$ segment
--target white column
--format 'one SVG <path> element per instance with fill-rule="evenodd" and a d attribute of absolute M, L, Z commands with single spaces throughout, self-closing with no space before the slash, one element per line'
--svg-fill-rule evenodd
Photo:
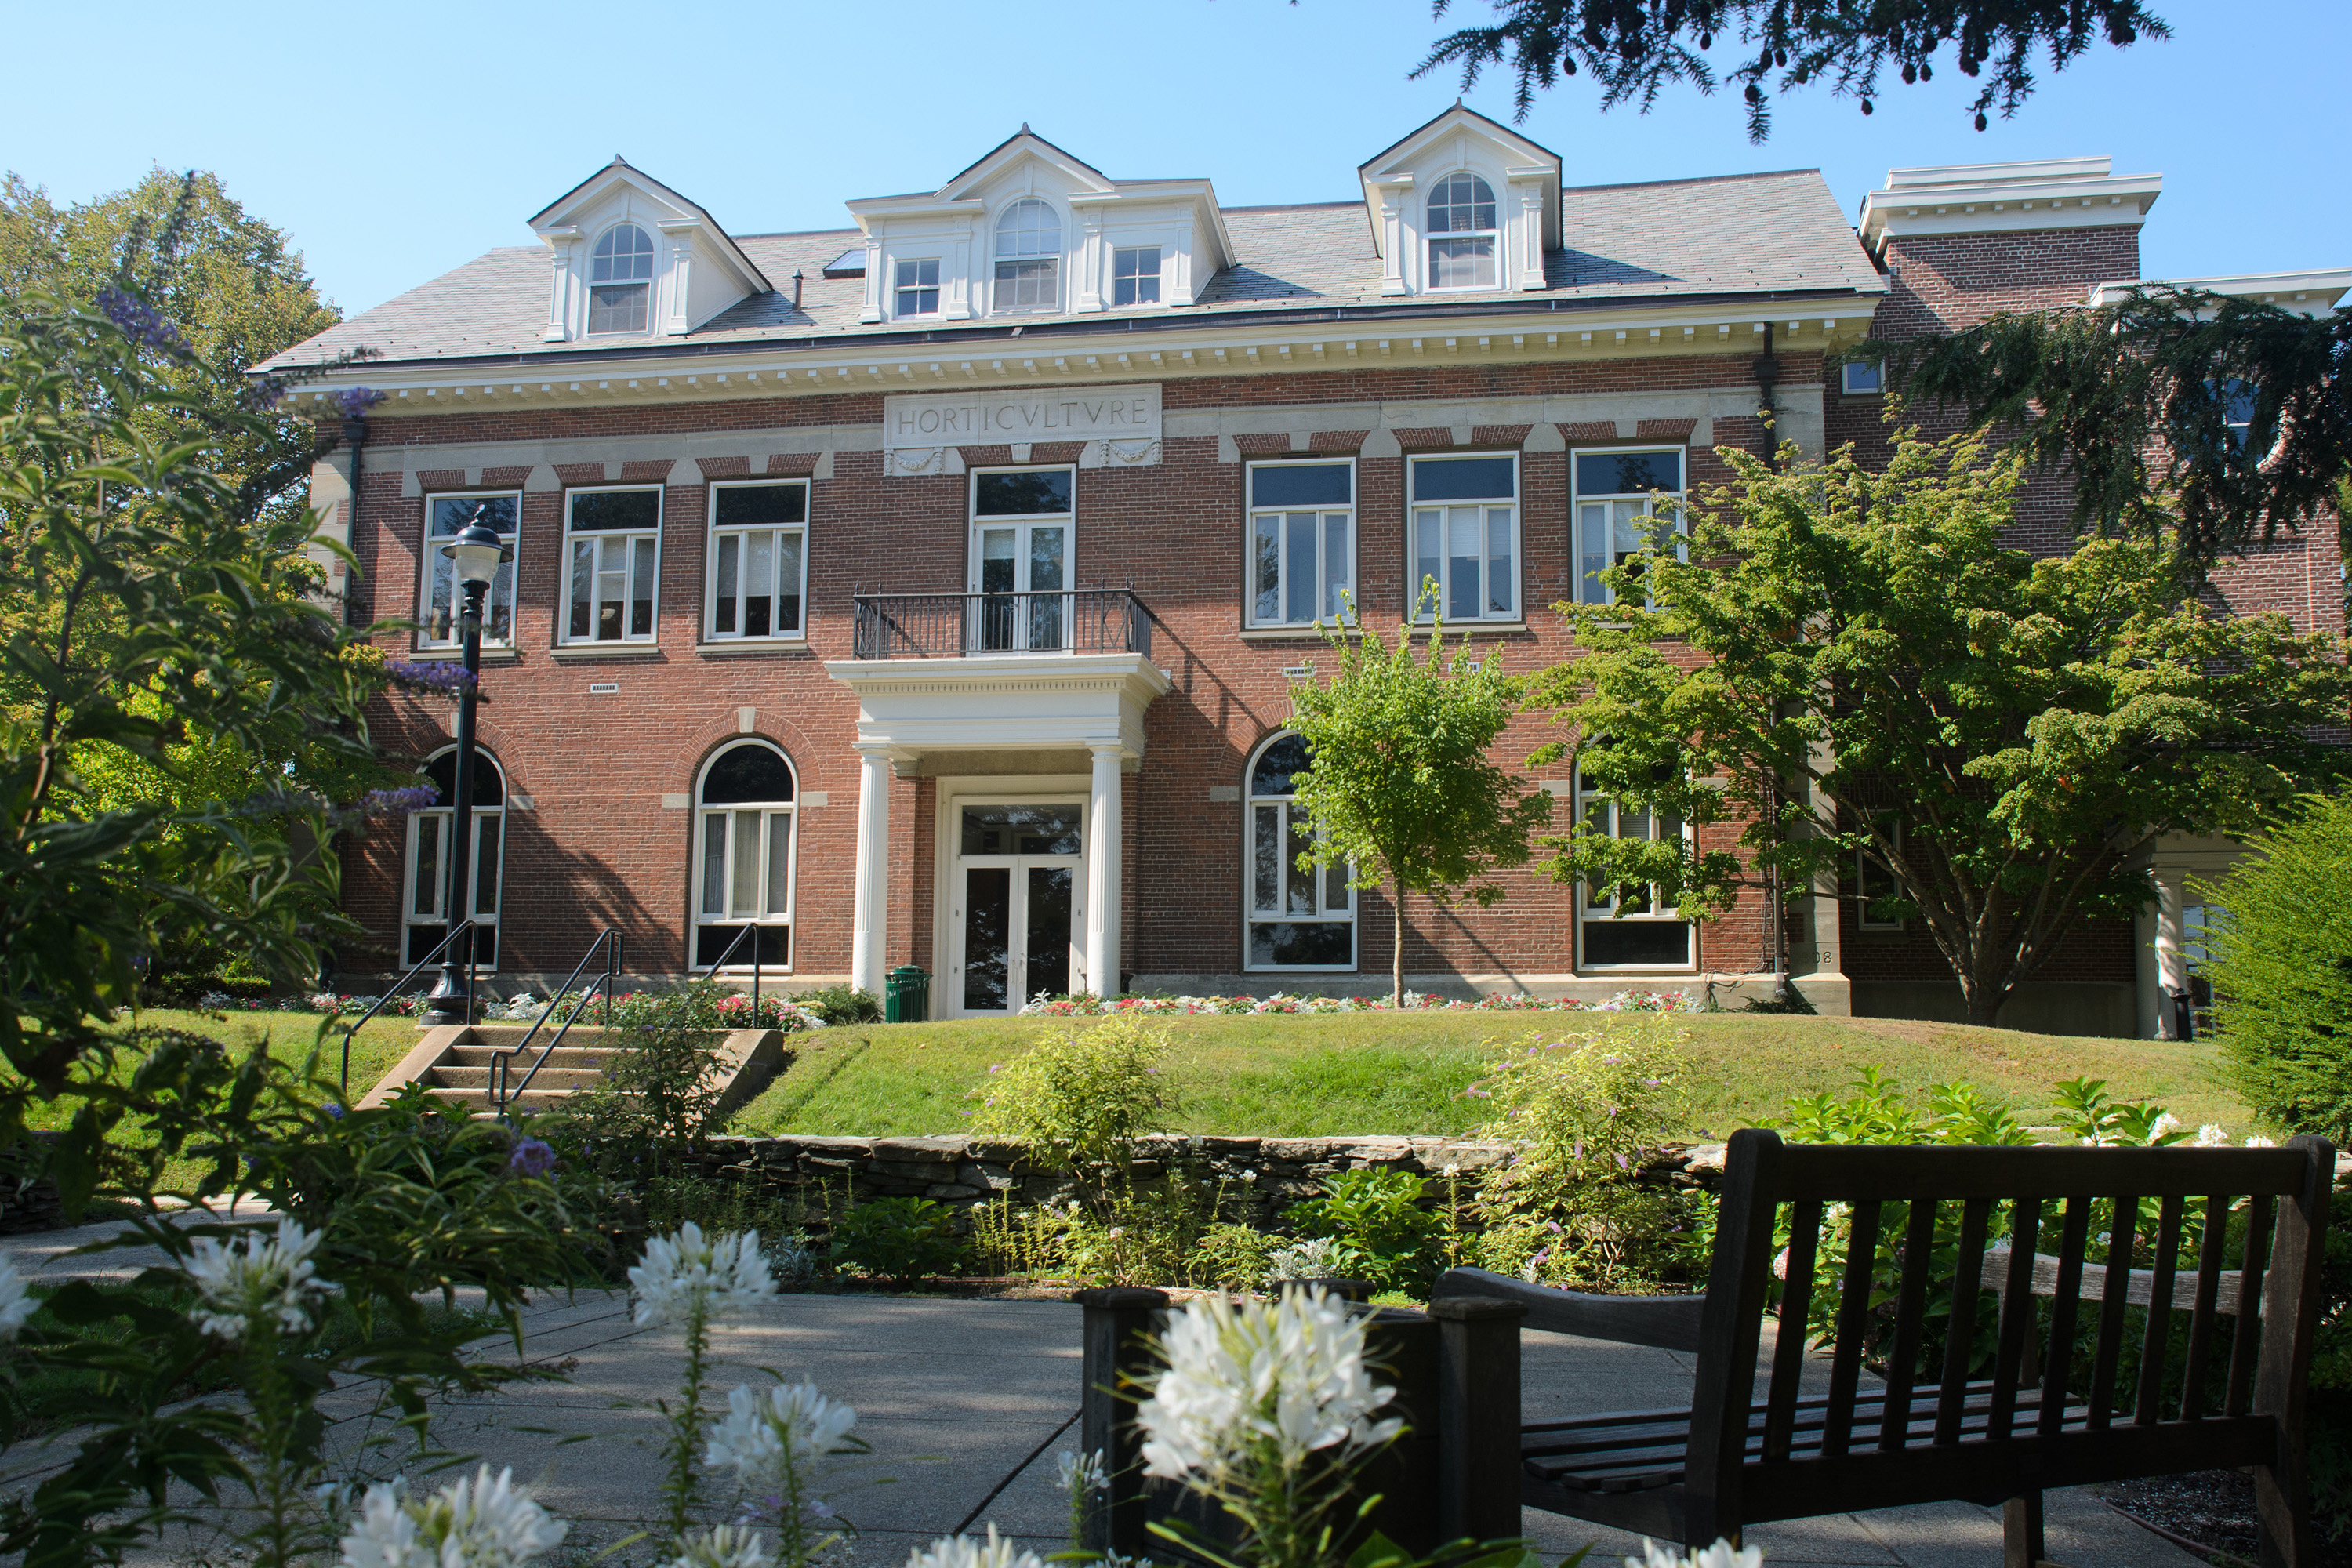
<path fill-rule="evenodd" d="M 570 298 L 570 276 L 571 247 L 569 243 L 559 241 L 553 244 L 549 320 L 541 334 L 542 342 L 562 342 L 568 338 L 568 308 Z"/>
<path fill-rule="evenodd" d="M 1403 203 L 1409 199 L 1412 183 L 1409 178 L 1396 183 L 1384 183 L 1375 187 L 1380 191 L 1383 270 L 1380 293 L 1384 296 L 1400 296 L 1408 293 L 1403 276 L 1403 250 L 1406 237 L 1402 209 Z"/>
<path fill-rule="evenodd" d="M 1090 840 L 1087 863 L 1086 963 L 1087 989 L 1105 997 L 1118 991 L 1119 977 L 1119 910 L 1121 900 L 1121 751 L 1116 744 L 1092 747 L 1092 783 L 1090 795 Z"/>
<path fill-rule="evenodd" d="M 880 996 L 885 988 L 889 849 L 889 795 L 891 773 L 887 754 L 878 750 L 862 750 L 856 872 L 851 984 Z"/>
<path fill-rule="evenodd" d="M 881 305 L 885 282 L 881 276 L 883 256 L 880 237 L 869 234 L 865 239 L 866 270 L 864 284 L 864 298 L 859 319 L 862 323 L 876 323 L 884 320 Z"/>
<path fill-rule="evenodd" d="M 2152 939 L 2142 973 L 2153 982 L 2154 995 L 2144 999 L 2143 1005 L 2153 1005 L 2155 1029 L 2150 1038 L 2171 1039 L 2175 1036 L 2171 993 L 2188 988 L 2188 974 L 2185 952 L 2185 874 L 2158 877 L 2158 900 L 2154 910 Z"/>

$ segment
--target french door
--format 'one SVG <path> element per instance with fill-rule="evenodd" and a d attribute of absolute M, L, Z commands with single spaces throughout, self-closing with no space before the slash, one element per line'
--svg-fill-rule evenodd
<path fill-rule="evenodd" d="M 1072 614 L 1067 602 L 1069 530 L 1066 521 L 1048 522 L 986 523 L 974 526 L 969 588 L 979 596 L 972 603 L 969 638 L 978 650 L 1051 650 L 1065 647 Z"/>
<path fill-rule="evenodd" d="M 1067 994 L 1086 988 L 1081 949 L 1084 878 L 1082 806 L 1073 804 L 966 805 L 961 809 L 961 848 L 950 880 L 950 969 L 945 990 L 957 1013 L 1007 1016 L 1039 995 Z"/>

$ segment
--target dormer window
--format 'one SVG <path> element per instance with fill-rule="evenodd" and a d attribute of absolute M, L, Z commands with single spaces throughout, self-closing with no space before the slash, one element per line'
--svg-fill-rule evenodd
<path fill-rule="evenodd" d="M 593 253 L 590 278 L 590 303 L 589 333 L 644 333 L 648 327 L 650 283 L 654 271 L 655 249 L 649 236 L 640 226 L 624 222 L 599 237 Z"/>
<path fill-rule="evenodd" d="M 1058 264 L 1061 248 L 1061 231 L 1057 215 L 1048 204 L 1036 198 L 1023 198 L 1005 210 L 997 226 L 993 310 L 1001 313 L 1055 310 L 1058 307 Z"/>
<path fill-rule="evenodd" d="M 1477 175 L 1462 171 L 1438 183 L 1427 205 L 1428 287 L 1433 289 L 1496 289 L 1499 231 L 1496 199 L 1492 187 Z"/>

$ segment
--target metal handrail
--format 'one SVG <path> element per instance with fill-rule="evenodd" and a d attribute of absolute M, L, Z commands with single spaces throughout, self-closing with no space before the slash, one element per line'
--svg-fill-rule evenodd
<path fill-rule="evenodd" d="M 853 595 L 853 656 L 859 659 L 971 656 L 997 653 L 1150 653 L 1150 613 L 1130 588 L 1070 588 L 1014 593 L 980 592 Z"/>
<path fill-rule="evenodd" d="M 609 928 L 597 934 L 566 981 L 555 989 L 545 1010 L 514 1047 L 491 1054 L 488 1093 L 493 1112 L 503 1121 L 509 1100 L 526 1090 L 552 1051 L 559 1047 L 589 1002 L 602 991 L 604 998 L 604 1026 L 611 1027 L 612 986 L 617 984 L 623 959 L 622 935 L 618 929 Z M 508 1089 L 511 1061 L 521 1054 L 562 1004 L 563 998 L 602 949 L 605 951 L 605 967 L 584 991 L 519 1084 Z"/>
<path fill-rule="evenodd" d="M 754 1027 L 758 1026 L 758 1007 L 761 980 L 761 943 L 756 934 L 766 928 L 755 921 L 745 924 L 718 959 L 704 967 L 706 973 L 714 976 L 732 960 L 737 951 L 748 938 L 752 940 L 751 968 L 752 972 L 751 1005 L 751 1021 Z"/>
<path fill-rule="evenodd" d="M 361 1027 L 374 1018 L 401 991 L 423 971 L 435 965 L 460 935 L 469 935 L 478 923 L 469 917 L 457 922 L 426 958 L 416 964 L 384 992 L 372 1007 L 354 1023 L 345 1027 L 341 1058 L 341 1091 L 348 1102 L 350 1058 L 352 1038 Z M 470 945 L 466 963 L 467 984 L 467 1017 L 472 1022 L 476 970 Z"/>

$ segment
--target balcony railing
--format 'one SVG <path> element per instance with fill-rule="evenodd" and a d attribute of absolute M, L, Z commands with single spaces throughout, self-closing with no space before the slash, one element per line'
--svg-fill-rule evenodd
<path fill-rule="evenodd" d="M 855 595 L 854 655 L 860 659 L 970 657 L 998 653 L 1131 653 L 1150 654 L 1150 616 L 1131 590 L 1121 588 L 1046 592 Z"/>

